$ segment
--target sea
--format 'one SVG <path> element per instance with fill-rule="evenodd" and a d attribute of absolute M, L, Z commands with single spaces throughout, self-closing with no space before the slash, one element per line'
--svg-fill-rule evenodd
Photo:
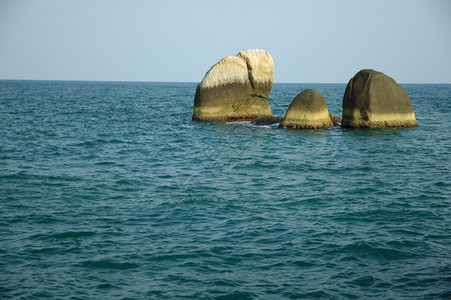
<path fill-rule="evenodd" d="M 256 126 L 249 122 L 220 123 L 191 121 L 196 83 L 28 81 L 0 80 L 0 298 L 23 299 L 328 299 L 438 299 L 451 297 L 451 84 L 402 84 L 412 101 L 419 126 L 415 128 L 347 129 L 339 127 L 315 130 L 278 129 L 277 125 Z M 304 89 L 312 89 L 324 95 L 330 112 L 341 116 L 345 84 L 290 84 L 274 83 L 269 100 L 274 116 L 283 116 L 291 101 Z"/>

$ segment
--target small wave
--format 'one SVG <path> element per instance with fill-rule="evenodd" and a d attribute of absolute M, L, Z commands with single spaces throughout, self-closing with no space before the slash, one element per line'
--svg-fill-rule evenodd
<path fill-rule="evenodd" d="M 51 235 L 48 237 L 59 239 L 75 238 L 79 238 L 93 236 L 97 233 L 96 232 L 90 231 L 68 231 L 70 232 L 65 232 Z"/>
<path fill-rule="evenodd" d="M 116 165 L 117 163 L 113 161 L 100 161 L 93 164 L 96 164 L 94 165 L 103 166 Z"/>
<path fill-rule="evenodd" d="M 372 276 L 366 275 L 368 276 L 361 276 L 352 280 L 350 283 L 354 284 L 360 287 L 362 286 L 367 287 L 371 286 L 378 280 Z"/>
<path fill-rule="evenodd" d="M 94 140 L 89 140 L 76 143 L 69 144 L 69 146 L 80 147 L 84 147 L 88 148 L 93 147 L 98 145 L 107 144 L 119 144 L 126 143 L 122 140 L 116 139 L 105 140 L 107 139 L 96 139 Z"/>
<path fill-rule="evenodd" d="M 56 255 L 64 253 L 67 253 L 75 251 L 79 249 L 78 247 L 73 247 L 69 248 L 63 247 L 46 247 L 44 248 L 38 248 L 30 250 L 30 253 L 34 255 L 48 254 L 52 255 L 56 254 Z"/>
<path fill-rule="evenodd" d="M 338 250 L 333 250 L 334 253 L 340 253 L 345 254 L 344 260 L 354 257 L 363 259 L 364 258 L 371 258 L 389 260 L 393 260 L 407 258 L 411 258 L 415 255 L 409 252 L 405 252 L 398 250 L 390 248 L 383 247 L 373 243 L 361 242 L 346 245 L 342 247 Z"/>
<path fill-rule="evenodd" d="M 257 125 L 251 122 L 248 124 L 244 124 L 245 126 L 257 128 L 275 129 L 279 129 L 279 127 L 280 123 L 276 123 L 268 125 Z"/>
<path fill-rule="evenodd" d="M 100 289 L 114 289 L 119 288 L 111 284 L 107 283 L 104 283 L 102 284 L 97 285 L 97 288 Z"/>
<path fill-rule="evenodd" d="M 91 260 L 89 260 L 82 263 L 81 262 L 81 266 L 89 268 L 102 269 L 123 270 L 129 269 L 133 269 L 139 267 L 139 265 L 135 263 L 125 262 L 117 262 L 110 260 L 99 260 L 95 261 Z"/>

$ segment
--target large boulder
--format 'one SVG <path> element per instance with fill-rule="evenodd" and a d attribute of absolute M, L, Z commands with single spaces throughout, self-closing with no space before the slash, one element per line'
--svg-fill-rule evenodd
<path fill-rule="evenodd" d="M 333 127 L 333 123 L 329 114 L 326 102 L 323 96 L 319 93 L 311 89 L 307 89 L 298 94 L 291 103 L 286 113 L 284 120 L 279 126 L 284 128 L 288 127 L 293 128 L 312 129 Z"/>
<path fill-rule="evenodd" d="M 368 69 L 365 69 L 358 72 L 348 83 L 343 99 L 343 110 L 342 127 L 361 128 L 390 127 L 413 127 L 418 126 L 415 116 L 412 103 L 406 91 L 390 77 L 380 72 Z"/>
<path fill-rule="evenodd" d="M 270 117 L 272 114 L 268 101 L 273 82 L 274 63 L 270 54 L 264 50 L 256 49 L 241 51 L 237 55 L 225 57 L 211 68 L 206 74 L 202 81 L 197 87 L 194 102 L 193 120 L 212 121 L 250 121 L 265 117 Z"/>

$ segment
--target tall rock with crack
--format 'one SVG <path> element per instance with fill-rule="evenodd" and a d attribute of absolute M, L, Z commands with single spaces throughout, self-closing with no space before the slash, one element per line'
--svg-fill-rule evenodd
<path fill-rule="evenodd" d="M 272 113 L 268 101 L 273 82 L 274 63 L 270 54 L 264 50 L 258 49 L 253 49 L 242 51 L 235 55 L 226 57 L 213 66 L 206 74 L 202 81 L 197 87 L 194 102 L 193 120 L 226 122 L 235 121 L 252 121 L 264 117 L 271 117 Z"/>

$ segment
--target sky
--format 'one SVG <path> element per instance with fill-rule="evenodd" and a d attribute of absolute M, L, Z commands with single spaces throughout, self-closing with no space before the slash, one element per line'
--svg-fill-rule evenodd
<path fill-rule="evenodd" d="M 451 83 L 451 0 L 309 0 L 240 1 L 184 0 L 177 1 L 127 0 L 0 0 L 0 79 L 124 81 L 200 82 L 209 68 L 225 56 L 237 54 L 241 50 L 259 48 L 270 52 L 275 64 L 274 81 L 296 83 L 345 83 L 361 69 L 369 68 L 383 72 L 401 83 Z"/>

